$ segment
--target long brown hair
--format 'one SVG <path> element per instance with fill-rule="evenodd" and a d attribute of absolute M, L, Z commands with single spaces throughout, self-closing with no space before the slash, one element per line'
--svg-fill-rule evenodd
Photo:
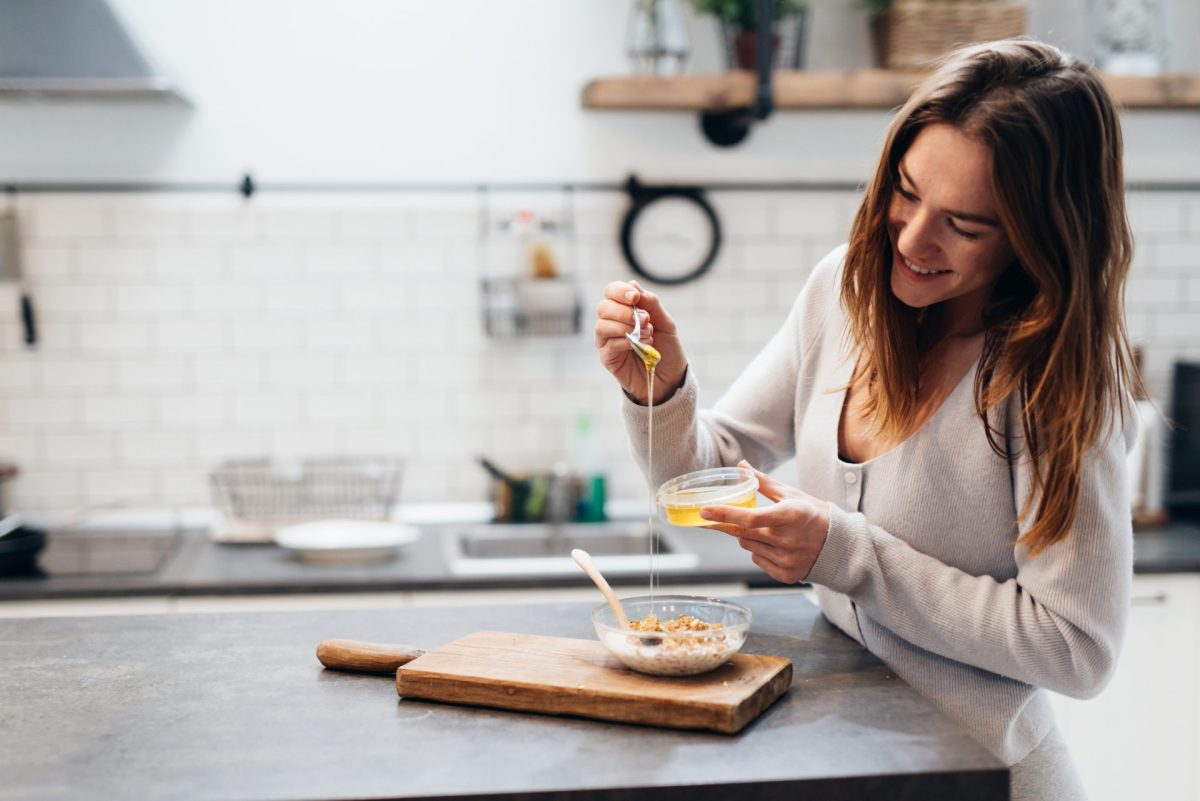
<path fill-rule="evenodd" d="M 913 93 L 891 124 L 878 166 L 853 223 L 841 291 L 850 319 L 850 337 L 864 353 L 862 377 L 869 383 L 867 406 L 879 431 L 895 437 L 913 429 L 919 414 L 923 356 L 939 335 L 938 306 L 920 310 L 907 307 L 890 291 L 891 244 L 886 220 L 902 158 L 925 125 L 946 123 L 986 144 L 992 152 L 991 182 L 999 219 L 1015 253 L 1015 261 L 996 283 L 984 310 L 984 346 L 974 385 L 975 404 L 994 452 L 1011 460 L 1003 429 L 989 419 L 989 411 L 1017 393 L 1025 444 L 1023 453 L 1032 465 L 1033 491 L 1018 516 L 1025 521 L 1037 502 L 1032 523 L 1018 541 L 1035 554 L 1066 536 L 1078 513 L 1083 454 L 1127 411 L 1125 392 L 1141 386 L 1124 326 L 1122 294 L 1134 247 L 1125 209 L 1121 133 L 1114 104 L 1095 69 L 1082 60 L 1033 40 L 1014 39 L 964 47 L 951 54 Z"/>

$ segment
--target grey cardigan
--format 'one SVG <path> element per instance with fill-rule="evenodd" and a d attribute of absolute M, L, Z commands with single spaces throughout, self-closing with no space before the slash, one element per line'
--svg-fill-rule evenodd
<path fill-rule="evenodd" d="M 1017 516 L 1032 488 L 1028 461 L 1017 458 L 1012 466 L 990 448 L 973 403 L 973 368 L 925 424 L 896 448 L 860 465 L 841 461 L 836 431 L 853 362 L 840 294 L 840 273 L 847 247 L 841 246 L 819 263 L 781 328 L 711 411 L 697 411 L 698 386 L 693 363 L 682 388 L 655 410 L 655 485 L 684 472 L 746 460 L 767 472 L 795 454 L 798 488 L 829 503 L 830 525 L 824 547 L 806 580 L 815 586 L 823 613 L 833 624 L 882 659 L 899 676 L 1005 762 L 1016 763 L 1035 747 L 1055 723 L 1044 688 L 1077 698 L 1096 695 L 1112 675 L 1123 638 L 1132 579 L 1132 533 L 1125 459 L 1135 433 L 1116 427 L 1086 455 L 1082 468 L 1080 509 L 1066 538 L 1033 558 L 1017 544 Z M 634 453 L 645 471 L 646 408 L 625 399 L 623 410 Z M 1010 453 L 1021 454 L 1022 428 L 1011 401 L 1000 413 Z"/>

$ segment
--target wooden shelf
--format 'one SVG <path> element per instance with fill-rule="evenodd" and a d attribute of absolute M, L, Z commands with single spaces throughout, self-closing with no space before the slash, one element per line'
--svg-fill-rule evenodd
<path fill-rule="evenodd" d="M 685 75 L 676 77 L 636 76 L 594 79 L 584 87 L 582 99 L 584 108 L 620 110 L 716 111 L 753 105 L 755 93 L 755 76 L 750 70 L 708 75 Z M 902 104 L 925 73 L 884 70 L 855 71 L 783 71 L 775 73 L 773 80 L 775 107 L 780 110 L 815 109 L 890 109 Z M 1155 77 L 1123 76 L 1106 76 L 1105 81 L 1115 98 L 1123 107 L 1133 109 L 1200 109 L 1200 74 L 1169 74 Z"/>

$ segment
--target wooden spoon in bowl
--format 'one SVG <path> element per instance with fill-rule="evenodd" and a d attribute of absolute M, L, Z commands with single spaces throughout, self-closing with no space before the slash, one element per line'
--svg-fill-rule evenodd
<path fill-rule="evenodd" d="M 590 555 L 584 549 L 572 549 L 571 556 L 601 591 L 612 609 L 621 629 L 629 629 L 629 621 L 618 598 L 606 580 L 596 567 Z"/>

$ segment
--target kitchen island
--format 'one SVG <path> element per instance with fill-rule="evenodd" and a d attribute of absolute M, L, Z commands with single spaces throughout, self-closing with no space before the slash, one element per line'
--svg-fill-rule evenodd
<path fill-rule="evenodd" d="M 313 657 L 316 642 L 334 637 L 434 647 L 481 628 L 592 639 L 588 603 L 296 613 L 0 620 L 0 724 L 7 744 L 0 754 L 5 799 L 39 798 L 222 799 L 494 798 L 583 799 L 1007 799 L 1009 771 L 852 640 L 834 629 L 798 593 L 745 598 L 755 617 L 745 652 L 786 656 L 795 663 L 791 690 L 737 736 L 662 729 L 398 699 L 390 678 L 325 671 Z"/>

